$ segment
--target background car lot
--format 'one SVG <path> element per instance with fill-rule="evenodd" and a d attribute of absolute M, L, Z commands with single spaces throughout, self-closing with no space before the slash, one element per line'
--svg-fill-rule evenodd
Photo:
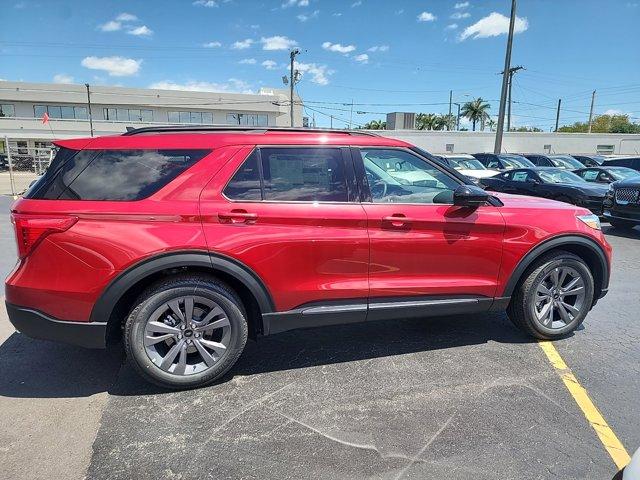
<path fill-rule="evenodd" d="M 5 371 L 0 378 L 0 478 L 81 478 L 87 468 L 88 478 L 302 478 L 611 478 L 616 468 L 538 345 L 523 335 L 502 315 L 385 322 L 289 332 L 250 344 L 234 375 L 215 387 L 188 392 L 166 393 L 142 383 L 116 352 L 88 351 L 27 338 L 12 332 L 6 318 L 0 319 L 0 363 Z M 555 345 L 629 452 L 640 446 L 639 419 L 640 387 L 640 328 L 636 319 L 640 303 L 637 293 L 640 230 L 623 234 L 605 229 L 615 250 L 611 291 L 588 316 L 583 330 Z M 5 275 L 15 262 L 14 240 L 8 220 L 9 197 L 0 197 L 0 268 Z"/>

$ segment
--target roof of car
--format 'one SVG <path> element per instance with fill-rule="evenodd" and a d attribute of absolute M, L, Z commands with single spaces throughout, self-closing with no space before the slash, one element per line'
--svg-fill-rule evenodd
<path fill-rule="evenodd" d="M 411 145 L 403 141 L 355 130 L 296 129 L 262 127 L 210 127 L 168 127 L 142 128 L 119 135 L 53 141 L 56 145 L 73 149 L 101 149 L 105 148 L 122 149 L 162 148 L 169 149 L 200 149 L 213 148 L 231 145 L 336 145 L 407 147 Z"/>

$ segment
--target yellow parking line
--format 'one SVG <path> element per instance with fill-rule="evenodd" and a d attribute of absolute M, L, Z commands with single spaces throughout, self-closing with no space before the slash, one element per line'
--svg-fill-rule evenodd
<path fill-rule="evenodd" d="M 560 355 L 554 346 L 550 341 L 539 341 L 538 343 L 561 378 L 588 421 L 597 434 L 601 442 L 618 468 L 621 469 L 627 465 L 630 461 L 630 457 L 627 451 L 603 417 L 590 398 L 587 392 L 580 384 Z"/>

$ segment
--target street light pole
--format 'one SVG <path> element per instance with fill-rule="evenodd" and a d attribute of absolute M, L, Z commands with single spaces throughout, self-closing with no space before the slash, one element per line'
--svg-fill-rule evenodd
<path fill-rule="evenodd" d="M 88 115 L 90 126 L 90 134 L 92 138 L 94 136 L 94 132 L 92 120 L 91 98 L 90 95 L 90 86 L 87 82 L 85 85 L 87 93 Z"/>
<path fill-rule="evenodd" d="M 294 71 L 294 61 L 296 56 L 301 52 L 296 48 L 291 50 L 290 55 L 290 126 L 294 128 L 294 88 L 296 80 L 296 75 Z"/>
<path fill-rule="evenodd" d="M 450 130 L 451 128 L 450 121 L 451 123 L 452 107 L 452 98 L 453 90 L 450 90 L 449 103 L 449 108 L 447 125 L 447 129 Z"/>
<path fill-rule="evenodd" d="M 502 149 L 502 144 L 504 125 L 506 105 L 507 90 L 511 60 L 512 47 L 515 21 L 516 17 L 516 0 L 512 0 L 510 21 L 509 30 L 506 53 L 505 56 L 505 65 L 502 73 L 503 77 L 497 128 L 494 149 L 494 153 L 499 154 Z"/>

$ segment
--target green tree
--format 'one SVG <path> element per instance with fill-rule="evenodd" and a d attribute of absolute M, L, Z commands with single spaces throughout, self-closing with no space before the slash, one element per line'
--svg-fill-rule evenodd
<path fill-rule="evenodd" d="M 382 130 L 386 129 L 386 121 L 378 120 L 374 120 L 367 122 L 363 127 L 364 129 L 375 130 Z"/>
<path fill-rule="evenodd" d="M 421 130 L 436 130 L 438 123 L 438 115 L 431 113 L 420 113 L 416 115 L 416 129 Z"/>
<path fill-rule="evenodd" d="M 472 128 L 475 132 L 477 122 L 483 123 L 489 118 L 489 114 L 486 112 L 492 107 L 487 103 L 480 97 L 464 104 L 461 110 L 461 115 L 465 117 L 472 122 Z"/>
<path fill-rule="evenodd" d="M 640 133 L 640 124 L 631 122 L 628 115 L 620 114 L 616 115 L 599 115 L 594 118 L 592 125 L 592 133 Z M 588 122 L 575 122 L 574 124 L 567 126 L 563 126 L 558 129 L 559 132 L 578 133 L 584 133 L 588 132 Z"/>

